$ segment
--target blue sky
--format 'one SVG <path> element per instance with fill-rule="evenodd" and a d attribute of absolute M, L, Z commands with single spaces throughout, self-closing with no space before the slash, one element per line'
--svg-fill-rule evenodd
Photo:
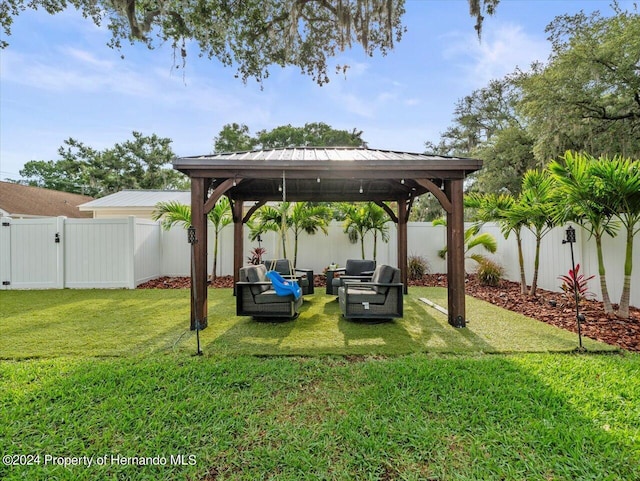
<path fill-rule="evenodd" d="M 324 121 L 335 128 L 364 130 L 363 137 L 372 147 L 422 153 L 425 140 L 436 141 L 450 123 L 455 102 L 496 78 L 500 78 L 518 67 L 527 68 L 533 60 L 546 60 L 550 50 L 544 28 L 557 15 L 598 10 L 611 15 L 610 0 L 501 0 L 496 16 L 486 18 L 481 43 L 476 37 L 466 0 L 407 0 L 404 22 L 408 30 L 401 42 L 386 56 L 366 57 L 358 46 L 331 61 L 331 65 L 348 63 L 351 67 L 346 76 L 331 74 L 331 83 L 321 87 L 294 68 L 273 67 L 262 88 L 252 79 L 246 85 L 234 77 L 236 71 L 190 53 L 185 71 L 172 69 L 172 52 L 168 47 L 151 51 L 142 45 L 126 46 L 119 52 L 105 46 L 111 35 L 71 9 L 56 16 L 29 11 L 15 19 L 9 47 L 0 52 L 0 179 L 19 178 L 18 172 L 28 160 L 55 160 L 64 140 L 71 137 L 99 150 L 131 138 L 132 130 L 171 138 L 173 150 L 181 156 L 211 153 L 214 137 L 227 122 L 246 123 L 253 132 L 286 124 L 301 126 L 308 122 Z M 621 6 L 629 9 L 633 1 L 620 1 Z"/>

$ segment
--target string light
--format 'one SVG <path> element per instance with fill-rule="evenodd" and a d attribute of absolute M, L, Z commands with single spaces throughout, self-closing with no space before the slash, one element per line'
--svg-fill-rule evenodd
<path fill-rule="evenodd" d="M 359 193 L 362 194 L 363 192 L 363 186 L 362 181 L 361 179 L 360 184 Z"/>

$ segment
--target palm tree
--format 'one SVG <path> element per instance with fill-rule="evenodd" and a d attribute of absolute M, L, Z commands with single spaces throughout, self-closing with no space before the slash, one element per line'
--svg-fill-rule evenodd
<path fill-rule="evenodd" d="M 293 266 L 296 267 L 297 263 L 299 235 L 303 232 L 313 235 L 320 230 L 326 235 L 328 234 L 328 226 L 332 211 L 327 207 L 305 202 L 292 203 L 282 202 L 275 207 L 269 206 L 263 206 L 256 213 L 255 220 L 252 224 L 250 238 L 254 240 L 261 234 L 267 231 L 272 231 L 280 233 L 283 255 L 287 259 L 286 244 L 286 230 L 292 229 L 294 236 L 294 255 Z"/>
<path fill-rule="evenodd" d="M 606 202 L 606 207 L 612 211 L 626 229 L 626 243 L 624 273 L 624 282 L 617 315 L 625 319 L 629 317 L 629 308 L 633 252 L 633 238 L 640 230 L 640 161 L 617 156 L 610 160 L 606 157 L 600 157 L 592 168 L 592 174 L 595 178 L 593 185 L 595 197 Z"/>
<path fill-rule="evenodd" d="M 326 235 L 328 235 L 328 227 L 331 216 L 331 211 L 328 207 L 320 205 L 315 205 L 308 202 L 297 202 L 294 206 L 289 217 L 290 227 L 293 231 L 294 235 L 294 262 L 293 260 L 294 269 L 297 265 L 298 247 L 298 242 L 300 234 L 304 232 L 310 235 L 314 235 L 320 230 Z"/>
<path fill-rule="evenodd" d="M 162 220 L 161 224 L 164 230 L 168 230 L 175 225 L 181 225 L 186 229 L 190 227 L 192 223 L 191 210 L 190 206 L 174 201 L 158 202 L 152 216 L 154 220 Z M 232 222 L 231 210 L 228 198 L 222 197 L 208 214 L 208 219 L 213 223 L 214 227 L 213 265 L 211 278 L 216 280 L 217 263 L 219 239 L 219 235 L 222 229 L 227 225 Z"/>
<path fill-rule="evenodd" d="M 517 200 L 505 214 L 506 219 L 513 225 L 522 225 L 528 229 L 535 235 L 536 243 L 533 277 L 528 295 L 532 297 L 536 295 L 540 258 L 540 247 L 542 238 L 551 231 L 554 225 L 552 213 L 553 206 L 552 202 L 553 180 L 547 171 L 529 170 L 524 175 L 521 192 Z"/>
<path fill-rule="evenodd" d="M 383 208 L 372 202 L 367 203 L 368 219 L 369 220 L 366 232 L 373 232 L 373 260 L 377 260 L 377 247 L 378 235 L 380 235 L 381 240 L 385 243 L 389 241 L 389 228 L 388 224 L 389 218 Z"/>
<path fill-rule="evenodd" d="M 221 230 L 226 226 L 233 222 L 229 199 L 226 197 L 221 197 L 209 213 L 207 218 L 213 223 L 214 229 L 214 243 L 212 279 L 216 279 L 219 237 Z"/>
<path fill-rule="evenodd" d="M 521 294 L 525 295 L 527 285 L 524 264 L 524 260 L 522 244 L 522 228 L 526 222 L 512 218 L 507 214 L 515 202 L 514 198 L 509 194 L 499 194 L 489 193 L 485 194 L 473 193 L 465 196 L 465 207 L 476 209 L 476 215 L 480 223 L 494 221 L 498 223 L 505 240 L 509 237 L 512 232 L 515 234 L 518 253 L 521 290 Z"/>
<path fill-rule="evenodd" d="M 344 231 L 348 236 L 351 243 L 356 243 L 360 240 L 361 248 L 361 258 L 365 260 L 364 237 L 368 229 L 369 219 L 367 209 L 364 204 L 357 204 L 341 203 L 341 209 L 344 214 L 344 221 L 343 225 Z"/>
<path fill-rule="evenodd" d="M 250 225 L 250 238 L 253 242 L 259 235 L 270 231 L 278 233 L 280 237 L 282 250 L 283 254 L 283 258 L 287 258 L 286 243 L 287 218 L 286 214 L 289 209 L 290 202 L 281 202 L 274 207 L 270 205 L 265 205 L 259 208 L 254 215 L 254 219 Z"/>
<path fill-rule="evenodd" d="M 464 246 L 465 258 L 474 260 L 479 263 L 487 259 L 485 255 L 476 252 L 470 253 L 471 250 L 476 247 L 481 247 L 490 253 L 495 253 L 497 249 L 497 242 L 494 236 L 489 233 L 480 233 L 480 224 L 475 224 L 464 231 Z M 445 259 L 448 250 L 448 246 L 445 247 L 437 252 L 440 258 Z M 438 225 L 447 226 L 446 219 L 441 218 L 433 221 L 434 226 Z"/>
<path fill-rule="evenodd" d="M 587 154 L 566 152 L 563 161 L 553 161 L 548 167 L 558 187 L 554 192 L 555 206 L 554 217 L 557 224 L 562 224 L 568 221 L 576 222 L 595 238 L 598 263 L 598 269 L 604 309 L 606 314 L 610 314 L 614 312 L 608 291 L 602 246 L 602 237 L 605 232 L 613 237 L 617 234 L 618 225 L 612 221 L 613 213 L 606 205 L 606 199 L 595 198 L 596 194 L 594 183 L 596 179 L 592 171 L 597 159 Z"/>

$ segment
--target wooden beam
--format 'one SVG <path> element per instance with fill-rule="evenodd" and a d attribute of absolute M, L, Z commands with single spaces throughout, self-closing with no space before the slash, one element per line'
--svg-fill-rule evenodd
<path fill-rule="evenodd" d="M 267 200 L 261 200 L 257 202 L 250 208 L 242 219 L 242 223 L 244 224 L 248 222 L 257 209 L 266 204 Z"/>
<path fill-rule="evenodd" d="M 204 210 L 206 195 L 207 194 L 205 185 L 208 185 L 208 179 L 202 178 L 191 178 L 191 201 L 192 225 L 195 229 L 196 241 L 192 248 L 192 286 L 191 293 L 192 299 L 191 330 L 202 329 L 206 328 L 208 324 L 207 259 L 207 216 Z"/>
<path fill-rule="evenodd" d="M 440 203 L 443 208 L 448 214 L 452 212 L 453 208 L 452 203 L 446 194 L 434 183 L 430 180 L 425 178 L 419 179 L 414 179 L 415 182 L 421 186 L 426 189 L 434 195 Z"/>
<path fill-rule="evenodd" d="M 446 180 L 445 185 L 445 192 L 452 207 L 452 212 L 447 212 L 447 266 L 449 323 L 455 327 L 466 327 L 465 290 L 464 228 L 463 205 L 463 180 Z"/>
<path fill-rule="evenodd" d="M 232 187 L 234 182 L 237 184 L 243 180 L 236 177 L 236 179 L 227 179 L 219 184 L 214 190 L 210 197 L 205 201 L 204 206 L 204 210 L 205 216 L 212 210 L 219 199 Z"/>
<path fill-rule="evenodd" d="M 243 201 L 238 200 L 233 203 L 234 235 L 234 295 L 235 293 L 235 286 L 239 280 L 239 269 L 243 266 L 244 246 L 244 241 L 243 228 L 244 222 L 242 214 L 243 210 Z"/>
<path fill-rule="evenodd" d="M 385 203 L 381 201 L 374 201 L 374 203 L 382 208 L 388 215 L 393 222 L 397 224 L 398 222 L 398 218 L 391 208 Z"/>
<path fill-rule="evenodd" d="M 397 232 L 397 263 L 398 267 L 401 271 L 401 277 L 404 288 L 404 294 L 408 294 L 408 281 L 407 258 L 407 248 L 408 239 L 407 228 L 408 216 L 406 199 L 398 199 Z"/>

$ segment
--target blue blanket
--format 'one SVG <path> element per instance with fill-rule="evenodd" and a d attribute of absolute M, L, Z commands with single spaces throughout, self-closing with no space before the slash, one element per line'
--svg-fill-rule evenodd
<path fill-rule="evenodd" d="M 295 300 L 299 299 L 301 297 L 302 293 L 301 289 L 296 280 L 289 280 L 285 279 L 276 271 L 271 270 L 266 273 L 267 278 L 269 278 L 277 295 L 284 296 L 293 295 Z"/>

